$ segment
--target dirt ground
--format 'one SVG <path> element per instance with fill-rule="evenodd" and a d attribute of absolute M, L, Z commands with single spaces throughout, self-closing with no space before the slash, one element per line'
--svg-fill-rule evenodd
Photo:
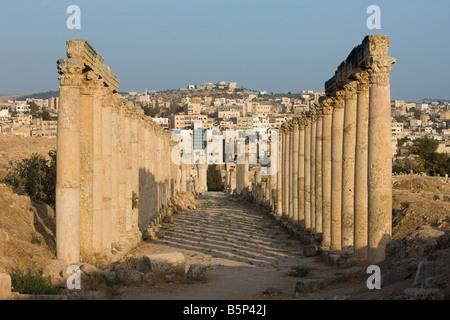
<path fill-rule="evenodd" d="M 56 138 L 49 139 L 26 137 L 11 135 L 6 135 L 0 134 L 0 181 L 5 175 L 10 161 L 15 161 L 30 157 L 34 153 L 42 155 L 48 158 L 48 152 L 56 149 Z"/>
<path fill-rule="evenodd" d="M 405 176 L 397 176 L 393 178 L 393 238 L 394 240 L 403 238 L 420 226 L 427 225 L 443 229 L 450 229 L 450 185 L 445 178 L 440 177 L 412 176 L 403 175 Z"/>

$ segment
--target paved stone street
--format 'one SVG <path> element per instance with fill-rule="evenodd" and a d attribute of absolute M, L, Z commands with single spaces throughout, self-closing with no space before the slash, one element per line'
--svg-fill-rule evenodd
<path fill-rule="evenodd" d="M 166 236 L 162 239 L 143 244 L 134 252 L 137 256 L 141 252 L 181 252 L 185 255 L 187 266 L 194 263 L 201 263 L 208 267 L 207 275 L 208 281 L 201 283 L 189 284 L 184 281 L 171 281 L 144 287 L 130 288 L 122 294 L 123 299 L 259 299 L 267 298 L 278 299 L 290 299 L 295 297 L 295 284 L 300 278 L 286 276 L 293 266 L 307 265 L 314 268 L 311 274 L 315 274 L 334 270 L 319 261 L 317 257 L 309 258 L 302 257 L 302 246 L 297 240 L 293 240 L 274 220 L 255 209 L 228 200 L 224 193 L 207 193 L 199 198 L 200 207 L 195 210 L 176 215 L 174 224 L 165 225 Z M 262 293 L 269 287 L 280 289 L 282 294 L 269 296 Z"/>

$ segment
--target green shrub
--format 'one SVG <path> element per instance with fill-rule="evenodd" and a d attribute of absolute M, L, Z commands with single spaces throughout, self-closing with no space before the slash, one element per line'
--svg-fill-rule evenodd
<path fill-rule="evenodd" d="M 138 208 L 139 206 L 139 199 L 137 194 L 133 191 L 132 192 L 132 208 L 133 210 Z"/>
<path fill-rule="evenodd" d="M 60 289 L 56 286 L 53 285 L 49 279 L 45 278 L 41 275 L 33 268 L 29 268 L 25 271 L 15 268 L 13 268 L 10 274 L 13 291 L 23 294 L 48 295 L 55 295 L 60 293 Z"/>
<path fill-rule="evenodd" d="M 296 277 L 306 277 L 309 273 L 311 271 L 311 267 L 310 267 L 306 265 L 302 265 L 300 266 L 295 266 L 291 267 L 291 270 L 286 273 L 287 276 Z"/>
<path fill-rule="evenodd" d="M 49 151 L 50 160 L 46 160 L 42 155 L 36 154 L 32 154 L 30 158 L 19 160 L 15 162 L 10 161 L 10 167 L 6 176 L 4 182 L 14 188 L 17 193 L 24 193 L 30 196 L 31 200 L 38 204 L 46 203 L 54 208 L 55 204 L 56 174 L 56 151 Z"/>
<path fill-rule="evenodd" d="M 207 177 L 207 185 L 208 191 L 223 191 L 224 189 L 220 172 L 217 169 L 216 163 L 208 166 Z"/>
<path fill-rule="evenodd" d="M 37 233 L 33 233 L 31 240 L 31 243 L 37 245 L 41 245 L 42 243 L 42 239 Z"/>

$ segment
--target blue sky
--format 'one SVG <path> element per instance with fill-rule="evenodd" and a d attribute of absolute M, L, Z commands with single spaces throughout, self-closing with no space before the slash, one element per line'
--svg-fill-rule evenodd
<path fill-rule="evenodd" d="M 397 59 L 391 74 L 391 94 L 393 99 L 417 100 L 425 97 L 450 99 L 450 0 L 419 1 L 415 0 L 370 0 L 331 0 L 313 1 L 291 0 L 136 0 L 125 1 L 113 0 L 0 0 L 0 94 L 37 92 L 57 89 L 58 83 L 56 65 L 57 59 L 65 57 L 65 40 L 85 38 L 105 57 L 105 62 L 121 80 L 120 91 L 162 90 L 183 87 L 188 84 L 203 84 L 207 82 L 234 81 L 243 87 L 272 92 L 297 92 L 305 90 L 323 91 L 325 81 L 331 77 L 339 64 L 367 34 L 386 34 L 392 39 L 389 55 Z M 81 30 L 70 30 L 66 28 L 67 6 L 75 4 L 81 8 Z M 366 28 L 367 7 L 374 4 L 381 8 L 381 30 L 370 30 Z"/>

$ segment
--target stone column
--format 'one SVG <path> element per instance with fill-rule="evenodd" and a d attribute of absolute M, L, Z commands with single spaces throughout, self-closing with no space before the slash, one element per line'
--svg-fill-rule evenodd
<path fill-rule="evenodd" d="M 102 81 L 98 79 L 94 93 L 93 106 L 93 156 L 94 160 L 93 167 L 93 217 L 92 226 L 93 248 L 94 252 L 100 252 L 102 247 L 102 237 L 103 231 L 102 227 L 103 211 L 103 159 L 102 152 L 103 148 L 102 145 L 103 139 L 102 126 L 103 118 L 102 120 L 103 89 L 104 85 Z"/>
<path fill-rule="evenodd" d="M 298 167 L 298 223 L 300 228 L 303 229 L 305 228 L 305 125 L 306 121 L 304 116 L 302 116 L 298 119 L 299 133 L 299 145 L 298 150 L 299 148 Z"/>
<path fill-rule="evenodd" d="M 120 135 L 118 122 L 122 120 L 119 116 L 119 107 L 117 104 L 113 104 L 111 108 L 111 239 L 111 243 L 113 247 L 118 247 L 120 243 L 120 237 L 119 204 L 119 195 L 120 197 L 119 188 L 119 145 Z"/>
<path fill-rule="evenodd" d="M 294 171 L 294 167 L 293 163 L 294 163 L 293 151 L 294 141 L 293 127 L 293 123 L 294 122 L 290 121 L 289 132 L 289 184 L 289 220 L 293 221 L 294 213 L 294 191 L 293 193 L 294 187 Z"/>
<path fill-rule="evenodd" d="M 332 176 L 331 183 L 332 181 L 331 198 L 331 246 L 330 250 L 333 252 L 337 252 L 341 250 L 341 232 L 342 196 L 342 164 L 343 142 L 344 109 L 344 98 L 345 92 L 341 90 L 336 93 L 336 97 L 333 98 L 334 102 L 332 121 Z"/>
<path fill-rule="evenodd" d="M 310 159 L 310 197 L 311 231 L 312 235 L 316 233 L 315 208 L 315 166 L 316 162 L 315 160 L 316 138 L 316 112 L 315 108 L 312 108 L 311 117 L 311 127 L 310 132 L 311 130 Z"/>
<path fill-rule="evenodd" d="M 132 173 L 132 155 L 131 142 L 132 138 L 131 129 L 131 114 L 133 106 L 132 102 L 126 105 L 124 123 L 125 131 L 125 149 L 126 165 L 125 169 L 126 177 L 126 186 L 125 191 L 126 209 L 125 213 L 126 217 L 126 226 L 127 236 L 130 237 L 132 236 L 133 227 L 133 223 L 132 219 L 133 215 L 132 202 L 132 192 L 133 188 Z"/>
<path fill-rule="evenodd" d="M 292 151 L 293 159 L 293 178 L 292 176 L 293 182 L 293 214 L 292 221 L 296 224 L 298 224 L 299 218 L 299 211 L 298 203 L 299 205 L 298 199 L 299 193 L 298 191 L 299 177 L 298 173 L 299 169 L 299 125 L 298 120 L 296 117 L 293 122 L 293 153 Z"/>
<path fill-rule="evenodd" d="M 369 170 L 368 177 L 368 242 L 369 246 L 368 255 L 368 261 L 372 264 L 379 263 L 385 259 L 385 249 L 387 242 L 391 239 L 392 227 L 392 155 L 391 145 L 392 137 L 389 74 L 395 59 L 387 56 L 372 56 L 369 61 L 370 68 L 369 73 L 370 88 L 369 95 L 369 130 L 368 153 L 368 166 Z M 376 43 L 381 42 L 385 42 L 389 43 L 389 39 L 385 36 L 375 40 Z"/>
<path fill-rule="evenodd" d="M 102 110 L 102 147 L 103 169 L 103 184 L 102 182 L 103 198 L 102 223 L 102 245 L 101 249 L 111 249 L 111 232 L 112 210 L 111 204 L 112 194 L 112 185 L 111 181 L 112 173 L 111 169 L 112 155 L 111 146 L 112 148 L 111 137 L 112 132 L 111 127 L 111 110 L 113 101 L 112 100 L 112 93 L 106 87 L 104 90 Z"/>
<path fill-rule="evenodd" d="M 307 117 L 305 123 L 305 135 L 304 146 L 305 150 L 304 165 L 305 172 L 304 174 L 305 202 L 304 208 L 305 212 L 305 230 L 310 232 L 311 226 L 311 208 L 310 204 L 311 198 L 310 199 L 311 185 L 311 163 L 310 159 L 311 151 L 311 121 L 310 117 Z"/>
<path fill-rule="evenodd" d="M 94 162 L 93 153 L 93 138 L 94 130 L 93 125 L 94 117 L 93 113 L 94 103 L 94 96 L 95 84 L 97 76 L 92 71 L 86 72 L 86 77 L 82 83 L 80 101 L 80 198 L 85 200 L 80 202 L 80 252 L 82 258 L 88 258 L 93 246 L 92 240 L 93 228 L 93 166 Z"/>
<path fill-rule="evenodd" d="M 368 74 L 365 70 L 356 75 L 357 81 L 357 109 L 356 132 L 355 172 L 355 183 L 354 188 L 355 192 L 354 203 L 354 250 L 355 258 L 363 260 L 367 260 L 368 244 L 368 192 L 367 188 L 368 164 L 368 136 L 369 102 L 369 83 Z"/>
<path fill-rule="evenodd" d="M 283 155 L 283 129 L 281 128 L 280 127 L 278 139 L 279 138 L 278 148 L 277 153 L 278 151 L 278 165 L 277 178 L 276 199 L 276 215 L 281 217 L 282 213 L 282 199 L 283 191 L 282 193 L 283 185 L 283 176 L 284 170 L 283 166 L 284 162 Z"/>
<path fill-rule="evenodd" d="M 322 119 L 323 115 L 322 110 L 319 106 L 316 106 L 316 118 L 317 116 L 316 125 L 316 137 L 315 160 L 315 216 L 315 226 L 316 236 L 321 237 L 322 235 Z"/>
<path fill-rule="evenodd" d="M 113 233 L 117 233 L 120 238 L 120 242 L 126 243 L 128 240 L 127 232 L 126 211 L 126 164 L 125 135 L 125 123 L 126 107 L 125 103 L 121 103 L 117 105 L 118 110 L 117 123 L 118 146 L 117 147 L 117 166 L 116 170 L 117 178 L 117 183 L 118 195 L 117 206 L 118 204 L 117 215 L 114 219 L 117 223 L 117 227 L 114 227 Z"/>
<path fill-rule="evenodd" d="M 139 150 L 140 146 L 139 143 L 140 139 L 139 132 L 140 134 L 139 125 L 139 115 L 136 109 L 133 110 L 131 121 L 131 144 L 132 166 L 132 194 L 134 193 L 137 197 L 139 194 L 139 172 L 140 168 L 139 155 Z M 133 213 L 133 222 L 134 232 L 137 236 L 139 234 L 138 221 L 138 208 L 134 208 Z"/>
<path fill-rule="evenodd" d="M 341 255 L 345 257 L 349 257 L 353 254 L 354 224 L 354 185 L 355 181 L 354 177 L 355 171 L 356 130 L 356 113 L 357 109 L 356 92 L 356 82 L 353 81 L 345 85 L 345 103 L 344 124 L 343 147 L 342 192 L 342 251 Z"/>
<path fill-rule="evenodd" d="M 59 80 L 60 80 L 58 133 L 57 148 L 57 162 L 66 164 L 57 166 L 56 201 L 55 200 L 57 240 L 56 246 L 57 250 L 57 257 L 69 263 L 77 263 L 80 259 L 80 89 L 84 64 L 81 59 L 59 59 L 58 64 Z"/>
<path fill-rule="evenodd" d="M 322 122 L 322 241 L 321 246 L 326 250 L 330 250 L 331 240 L 331 187 L 332 165 L 332 161 L 331 157 L 332 151 L 331 137 L 332 131 L 332 117 L 333 109 L 331 99 L 322 101 L 323 110 L 322 108 L 323 115 Z"/>
<path fill-rule="evenodd" d="M 290 208 L 289 199 L 289 194 L 290 190 L 289 185 L 289 173 L 290 165 L 289 161 L 290 157 L 289 155 L 290 149 L 289 151 L 290 142 L 289 125 L 287 125 L 284 135 L 285 138 L 284 145 L 284 196 L 283 217 L 288 219 L 289 215 L 289 206 Z"/>

